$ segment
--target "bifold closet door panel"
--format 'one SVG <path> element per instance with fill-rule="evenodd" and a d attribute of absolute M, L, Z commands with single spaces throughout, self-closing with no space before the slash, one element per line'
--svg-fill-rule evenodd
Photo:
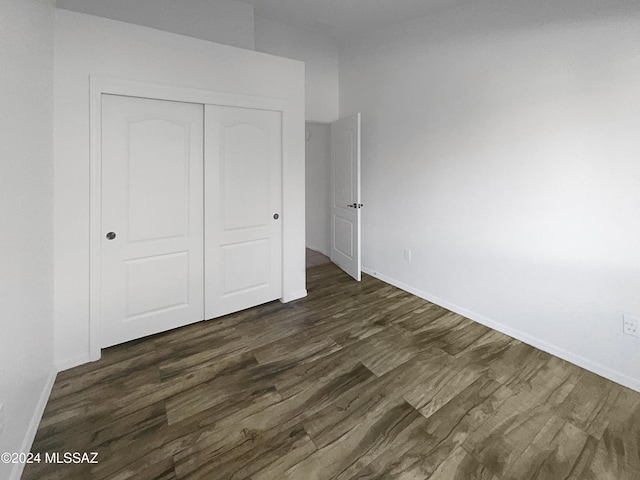
<path fill-rule="evenodd" d="M 280 112 L 246 108 L 205 105 L 205 318 L 213 318 L 280 298 L 282 294 L 282 132 Z"/>
<path fill-rule="evenodd" d="M 106 347 L 198 321 L 204 319 L 203 250 L 203 155 L 204 105 L 109 95 L 102 96 L 102 188 L 101 299 L 102 311 L 101 346 Z"/>

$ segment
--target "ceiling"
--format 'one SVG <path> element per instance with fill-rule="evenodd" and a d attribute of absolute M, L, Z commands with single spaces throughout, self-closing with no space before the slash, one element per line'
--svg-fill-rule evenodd
<path fill-rule="evenodd" d="M 324 33 L 336 38 L 343 38 L 386 26 L 403 22 L 416 17 L 425 16 L 439 10 L 465 3 L 470 0 L 239 0 L 246 3 L 254 6 L 255 15 L 304 29 Z"/>

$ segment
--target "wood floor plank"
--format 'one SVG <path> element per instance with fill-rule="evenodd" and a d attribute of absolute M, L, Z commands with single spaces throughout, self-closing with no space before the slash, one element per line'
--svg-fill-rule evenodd
<path fill-rule="evenodd" d="M 125 356 L 118 361 L 112 357 L 100 368 L 96 368 L 94 363 L 87 364 L 92 368 L 83 365 L 71 376 L 68 371 L 59 373 L 49 399 L 50 403 L 67 396 L 73 396 L 71 402 L 73 403 L 78 395 L 91 395 L 94 391 L 94 386 L 98 383 L 110 384 L 124 381 L 131 378 L 133 372 L 144 370 L 150 366 L 154 367 L 157 362 L 157 356 L 154 348 L 149 348 L 142 351 L 136 349 L 136 353 Z M 152 347 L 150 341 L 148 345 Z"/>
<path fill-rule="evenodd" d="M 394 439 L 410 428 L 412 424 L 420 419 L 419 413 L 400 398 L 387 401 L 366 413 L 354 427 L 330 443 L 319 449 L 307 458 L 285 472 L 281 479 L 298 479 L 317 480 L 325 478 L 347 479 L 372 461 L 386 449 L 390 447 Z"/>
<path fill-rule="evenodd" d="M 434 369 L 433 374 L 428 381 L 418 385 L 407 392 L 404 396 L 407 401 L 422 413 L 425 417 L 429 417 L 474 382 L 480 377 L 480 373 L 472 369 L 467 369 L 453 358 L 441 362 L 437 369 Z"/>
<path fill-rule="evenodd" d="M 560 478 L 567 478 L 573 469 L 588 439 L 588 435 L 573 425 L 554 415 L 549 419 L 540 432 L 511 467 L 504 476 L 504 480 L 519 480 L 524 478 L 553 480 Z"/>
<path fill-rule="evenodd" d="M 239 411 L 219 421 L 215 428 L 199 434 L 191 446 L 176 456 L 176 461 L 184 470 L 192 471 L 199 467 L 211 457 L 232 449 L 246 440 L 248 433 L 252 435 L 261 435 L 275 428 L 287 429 L 303 421 L 306 417 L 310 416 L 354 389 L 364 382 L 367 382 L 374 376 L 362 366 L 354 366 L 351 370 L 342 375 L 323 379 L 325 381 L 317 382 L 313 388 L 308 388 L 288 397 L 271 403 L 262 408 L 249 411 Z"/>
<path fill-rule="evenodd" d="M 481 425 L 508 396 L 503 388 L 485 375 L 463 391 L 429 418 L 423 417 L 424 427 L 406 441 L 390 448 L 377 458 L 372 463 L 351 478 L 358 479 L 373 478 L 378 479 L 429 479 L 445 460 L 450 458 L 453 452 L 460 447 L 466 438 Z M 448 472 L 453 468 L 450 464 L 444 471 Z"/>
<path fill-rule="evenodd" d="M 179 479 L 203 479 L 222 478 L 232 480 L 240 480 L 252 477 L 264 479 L 275 478 L 292 466 L 302 461 L 316 451 L 316 447 L 306 433 L 303 427 L 298 424 L 288 429 L 282 430 L 278 428 L 269 430 L 258 436 L 253 432 L 247 432 L 247 437 L 245 441 L 219 455 L 210 456 L 194 470 L 188 470 L 181 461 L 176 461 L 176 473 Z"/>
<path fill-rule="evenodd" d="M 389 327 L 383 331 L 369 337 L 367 337 L 353 344 L 349 350 L 354 357 L 377 375 L 380 376 L 405 362 L 419 353 L 420 349 L 414 345 L 413 339 L 404 332 L 393 327 Z"/>
<path fill-rule="evenodd" d="M 422 301 L 417 308 L 393 319 L 391 323 L 404 329 L 410 332 L 415 332 L 423 328 L 449 312 L 449 311 L 442 307 L 426 301 Z"/>
<path fill-rule="evenodd" d="M 250 349 L 246 346 L 241 334 L 233 326 L 212 333 L 208 333 L 196 339 L 175 334 L 173 342 L 164 342 L 160 339 L 156 340 L 156 344 L 161 346 L 157 349 L 156 358 L 163 381 L 174 376 L 182 376 L 185 371 L 198 370 L 202 364 L 215 362 L 222 359 L 250 352 Z"/>
<path fill-rule="evenodd" d="M 103 350 L 103 359 L 59 374 L 34 441 L 32 452 L 98 451 L 99 464 L 29 464 L 24 471 L 24 480 L 103 479 L 206 480 L 348 480 L 352 479 L 455 480 L 567 479 L 574 480 L 637 480 L 640 476 L 640 394 L 598 376 L 367 275 L 358 283 L 331 263 L 307 269 L 308 297 L 286 304 L 275 302 Z"/>
<path fill-rule="evenodd" d="M 549 360 L 552 357 L 548 354 L 523 343 L 516 341 L 512 346 L 500 354 L 499 358 L 489 364 L 489 373 L 495 380 L 505 385 L 509 385 L 515 391 L 519 389 L 521 385 L 526 385 Z"/>
<path fill-rule="evenodd" d="M 238 362 L 221 371 L 211 379 L 174 395 L 166 400 L 166 411 L 169 424 L 173 424 L 201 413 L 232 398 L 237 402 L 241 403 L 245 396 L 253 397 L 257 393 L 272 386 L 270 381 L 256 381 L 253 370 L 258 364 L 254 357 L 249 355 L 242 355 L 234 357 Z"/>
<path fill-rule="evenodd" d="M 250 480 L 280 480 L 283 476 L 285 472 L 308 457 L 318 449 L 307 435 L 302 444 L 295 445 L 284 452 L 280 451 L 276 460 L 270 463 L 252 475 Z"/>
<path fill-rule="evenodd" d="M 499 409 L 486 420 L 464 443 L 465 449 L 471 452 L 487 467 L 499 477 L 503 476 L 543 429 L 567 397 L 575 385 L 575 371 L 557 370 L 555 362 L 550 362 L 540 370 L 531 379 L 504 402 Z"/>
<path fill-rule="evenodd" d="M 437 468 L 427 480 L 499 480 L 489 470 L 474 457 L 468 453 L 460 446 L 455 448 L 452 452 Z"/>
<path fill-rule="evenodd" d="M 465 350 L 490 331 L 488 328 L 480 324 L 464 318 L 462 322 L 457 325 L 451 327 L 449 331 L 439 339 L 439 347 L 444 351 L 454 356 Z"/>
<path fill-rule="evenodd" d="M 342 347 L 329 336 L 322 331 L 319 331 L 314 328 L 309 328 L 293 335 L 282 338 L 262 347 L 255 349 L 253 353 L 258 362 L 261 364 L 271 363 L 279 361 L 294 361 L 298 363 L 308 363 L 341 349 Z"/>
<path fill-rule="evenodd" d="M 136 411 L 128 415 L 114 417 L 111 422 L 100 425 L 78 423 L 72 428 L 62 428 L 56 431 L 45 432 L 37 444 L 38 450 L 44 454 L 45 452 L 78 451 L 89 449 L 93 451 L 104 446 L 108 446 L 110 450 L 115 450 L 128 447 L 132 437 L 139 432 L 144 432 L 148 435 L 152 431 L 159 429 L 167 425 L 166 410 L 164 402 L 159 402 L 153 405 Z"/>
<path fill-rule="evenodd" d="M 314 388 L 319 384 L 321 385 L 330 379 L 338 376 L 347 375 L 356 370 L 360 373 L 361 372 L 371 378 L 375 376 L 370 370 L 366 369 L 353 354 L 349 350 L 341 349 L 317 360 L 313 362 L 297 365 L 286 372 L 286 374 L 274 379 L 274 384 L 282 397 L 286 398 Z"/>
<path fill-rule="evenodd" d="M 310 435 L 317 447 L 322 448 L 335 441 L 355 427 L 367 416 L 387 407 L 388 403 L 402 400 L 402 396 L 406 389 L 410 387 L 410 377 L 415 378 L 416 370 L 415 365 L 406 366 L 402 365 L 380 377 L 375 377 L 359 388 L 351 391 L 344 395 L 338 400 L 328 405 L 303 421 L 306 430 Z"/>
<path fill-rule="evenodd" d="M 517 346 L 519 342 L 497 331 L 491 330 L 479 338 L 462 351 L 458 352 L 455 356 L 460 362 L 464 363 L 467 367 L 483 371 L 491 368 L 501 363 L 501 359 L 506 355 L 509 350 Z"/>
<path fill-rule="evenodd" d="M 640 470 L 637 466 L 638 450 L 634 443 L 638 442 L 626 437 L 626 441 L 606 429 L 601 439 L 589 438 L 571 473 L 567 478 L 571 480 L 594 480 L 607 479 L 634 480 L 640 478 Z"/>

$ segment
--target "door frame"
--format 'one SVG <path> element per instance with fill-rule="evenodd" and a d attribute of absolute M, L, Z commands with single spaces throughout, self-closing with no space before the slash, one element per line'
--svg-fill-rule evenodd
<path fill-rule="evenodd" d="M 100 76 L 89 76 L 90 180 L 90 197 L 89 214 L 90 218 L 89 239 L 89 356 L 90 361 L 100 360 L 101 354 L 100 339 L 102 322 L 101 287 L 102 270 L 101 265 L 102 226 L 101 221 L 102 191 L 102 120 L 102 94 L 108 94 L 189 103 L 221 105 L 276 111 L 282 114 L 282 222 L 283 239 L 282 244 L 282 258 L 284 262 L 285 228 L 287 206 L 285 191 L 285 165 L 289 164 L 289 146 L 286 140 L 292 127 L 290 109 L 287 100 L 181 87 Z M 282 301 L 289 301 L 296 298 L 287 298 L 284 290 L 285 270 L 282 262 Z"/>

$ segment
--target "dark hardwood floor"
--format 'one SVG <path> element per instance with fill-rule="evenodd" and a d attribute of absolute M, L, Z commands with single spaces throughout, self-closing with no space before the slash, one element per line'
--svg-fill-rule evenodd
<path fill-rule="evenodd" d="M 35 440 L 32 452 L 98 452 L 97 464 L 33 464 L 26 467 L 23 479 L 253 479 L 258 480 L 369 479 L 512 480 L 541 479 L 610 480 L 640 479 L 640 395 L 552 356 L 367 276 L 359 284 L 329 263 L 307 270 L 309 297 L 286 305 L 275 302 L 216 320 L 201 323 L 104 350 L 101 361 L 59 373 Z"/>

